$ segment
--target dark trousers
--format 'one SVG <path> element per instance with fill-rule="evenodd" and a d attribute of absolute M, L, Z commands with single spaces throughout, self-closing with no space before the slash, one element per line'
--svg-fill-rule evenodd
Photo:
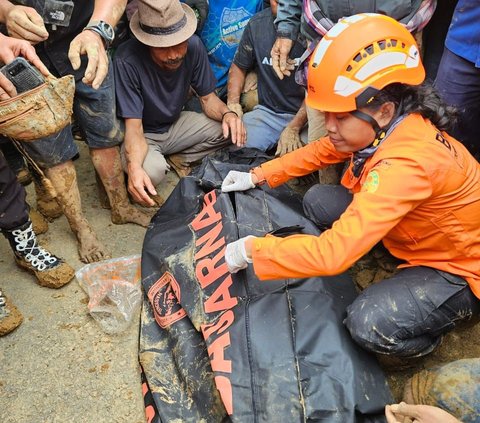
<path fill-rule="evenodd" d="M 27 206 L 25 200 L 25 191 L 22 185 L 18 183 L 15 175 L 9 166 L 2 153 L 0 153 L 0 229 L 5 230 L 11 230 L 27 222 L 28 218 L 29 218 Z"/>
<path fill-rule="evenodd" d="M 480 68 L 476 68 L 474 64 L 464 59 L 445 48 L 439 67 L 435 82 L 435 86 L 445 102 L 450 105 L 455 106 L 459 112 L 459 119 L 453 130 L 449 133 L 464 144 L 472 154 L 480 154 Z"/>
<path fill-rule="evenodd" d="M 458 0 L 442 0 L 438 2 L 432 17 L 422 32 L 423 36 L 422 45 L 423 43 L 423 62 L 426 72 L 426 78 L 431 81 L 434 81 L 436 76 L 443 52 L 446 37 L 457 1 Z"/>
<path fill-rule="evenodd" d="M 352 337 L 363 348 L 372 352 L 407 357 L 417 357 L 430 353 L 439 343 L 443 334 L 455 328 L 458 323 L 480 315 L 480 300 L 474 296 L 466 281 L 459 276 L 427 267 L 413 267 L 401 270 L 394 276 L 372 285 L 363 291 L 347 309 L 347 315 L 344 322 Z M 321 228 L 330 227 L 340 216 L 352 200 L 352 196 L 344 187 L 316 185 L 306 192 L 304 199 L 304 209 L 308 217 Z"/>

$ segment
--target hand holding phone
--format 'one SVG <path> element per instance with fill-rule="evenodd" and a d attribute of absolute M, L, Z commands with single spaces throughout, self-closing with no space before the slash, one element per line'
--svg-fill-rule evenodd
<path fill-rule="evenodd" d="M 0 71 L 8 79 L 12 82 L 16 89 L 18 94 L 28 91 L 44 83 L 45 79 L 41 73 L 25 59 L 21 57 L 17 57 L 10 63 L 2 67 Z"/>

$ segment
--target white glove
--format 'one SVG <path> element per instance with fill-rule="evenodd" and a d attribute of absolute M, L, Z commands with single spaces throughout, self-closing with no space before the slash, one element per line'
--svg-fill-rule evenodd
<path fill-rule="evenodd" d="M 223 181 L 221 186 L 222 192 L 241 191 L 245 191 L 253 188 L 256 186 L 253 182 L 251 173 L 247 172 L 241 172 L 231 170 L 227 175 Z"/>
<path fill-rule="evenodd" d="M 244 269 L 248 267 L 248 263 L 252 263 L 252 259 L 248 258 L 246 252 L 245 243 L 248 238 L 255 238 L 251 235 L 246 237 L 241 238 L 231 243 L 227 244 L 225 252 L 225 259 L 228 269 L 230 273 L 236 273 L 240 270 Z"/>

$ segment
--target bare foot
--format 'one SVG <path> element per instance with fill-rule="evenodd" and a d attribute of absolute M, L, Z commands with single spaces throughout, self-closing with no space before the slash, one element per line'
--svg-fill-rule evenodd
<path fill-rule="evenodd" d="M 79 229 L 77 233 L 76 232 L 78 243 L 78 250 L 81 262 L 89 263 L 99 261 L 106 259 L 111 258 L 110 254 L 106 249 L 104 245 L 98 240 L 96 235 L 93 231 L 88 224 L 87 225 Z"/>
<path fill-rule="evenodd" d="M 123 224 L 130 223 L 137 224 L 144 227 L 148 227 L 152 216 L 149 214 L 141 211 L 131 204 L 127 204 L 112 210 L 111 215 L 111 221 L 115 224 Z"/>

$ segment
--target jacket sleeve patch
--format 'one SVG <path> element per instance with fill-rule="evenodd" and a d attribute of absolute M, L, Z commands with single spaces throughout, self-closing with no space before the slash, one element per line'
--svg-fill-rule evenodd
<path fill-rule="evenodd" d="M 379 174 L 376 170 L 372 170 L 367 176 L 367 177 L 364 183 L 363 183 L 361 191 L 373 193 L 377 190 L 380 182 L 380 179 Z"/>

